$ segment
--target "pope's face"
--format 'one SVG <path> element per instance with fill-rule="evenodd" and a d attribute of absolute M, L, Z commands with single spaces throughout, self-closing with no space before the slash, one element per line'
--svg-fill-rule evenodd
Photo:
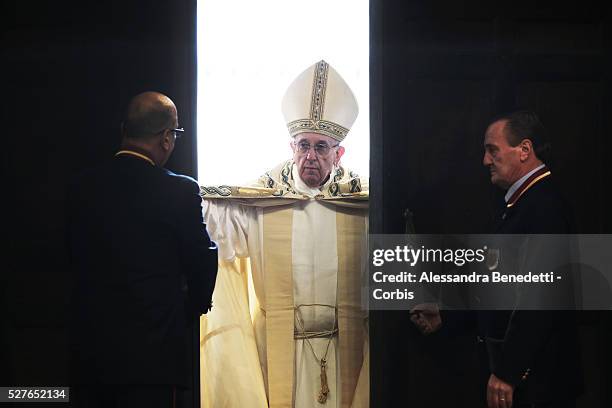
<path fill-rule="evenodd" d="M 489 168 L 491 180 L 492 184 L 496 185 L 504 189 L 508 189 L 511 185 L 519 179 L 521 175 L 521 148 L 518 144 L 515 148 L 509 144 L 505 131 L 506 121 L 500 120 L 490 125 L 486 132 L 484 142 L 484 147 L 485 151 L 483 159 L 483 164 Z"/>
<path fill-rule="evenodd" d="M 334 139 L 328 136 L 315 133 L 302 133 L 295 136 L 291 144 L 293 152 L 293 159 L 297 166 L 299 175 L 303 182 L 311 188 L 315 188 L 324 184 L 329 176 L 334 165 L 337 165 L 344 152 L 344 148 Z"/>

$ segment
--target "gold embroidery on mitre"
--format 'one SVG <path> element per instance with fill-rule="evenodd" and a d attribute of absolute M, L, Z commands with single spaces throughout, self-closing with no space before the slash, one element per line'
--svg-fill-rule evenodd
<path fill-rule="evenodd" d="M 341 141 L 345 138 L 349 131 L 347 128 L 333 122 L 323 120 L 315 121 L 308 119 L 299 119 L 289 122 L 287 125 L 289 132 L 292 137 L 300 133 L 302 133 L 308 130 L 334 138 L 336 140 Z"/>
<path fill-rule="evenodd" d="M 310 117 L 311 120 L 316 123 L 322 119 L 324 111 L 325 96 L 327 85 L 327 81 L 329 66 L 326 62 L 322 60 L 317 63 L 315 67 L 313 81 L 311 102 Z"/>

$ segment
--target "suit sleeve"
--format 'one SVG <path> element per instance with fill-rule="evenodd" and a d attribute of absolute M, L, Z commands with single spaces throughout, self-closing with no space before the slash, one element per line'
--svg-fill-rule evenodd
<path fill-rule="evenodd" d="M 520 286 L 519 300 L 510 320 L 504 343 L 503 361 L 496 374 L 499 378 L 515 385 L 528 376 L 539 354 L 557 340 L 552 338 L 563 335 L 564 331 L 571 322 L 569 311 L 574 309 L 574 291 L 570 265 L 570 246 L 568 238 L 563 234 L 568 232 L 568 224 L 560 211 L 555 211 L 549 206 L 547 211 L 534 211 L 534 231 L 544 231 L 548 234 L 531 234 L 524 240 L 524 246 L 519 252 L 521 260 L 519 266 L 520 273 L 532 272 L 537 273 L 553 271 L 563 278 L 552 283 L 542 284 L 527 283 Z"/>
<path fill-rule="evenodd" d="M 525 375 L 528 375 L 530 369 L 533 365 L 536 358 L 548 341 L 554 329 L 559 323 L 559 312 L 543 311 L 534 311 L 516 310 L 513 315 L 504 343 L 503 361 L 494 374 L 501 379 L 515 386 L 519 384 Z"/>
<path fill-rule="evenodd" d="M 197 183 L 191 180 L 185 180 L 183 187 L 184 192 L 178 212 L 179 222 L 179 233 L 180 251 L 182 272 L 186 279 L 188 290 L 188 304 L 194 313 L 201 314 L 207 313 L 212 306 L 211 302 L 217 273 L 217 248 L 208 235 L 202 216 L 201 200 Z"/>

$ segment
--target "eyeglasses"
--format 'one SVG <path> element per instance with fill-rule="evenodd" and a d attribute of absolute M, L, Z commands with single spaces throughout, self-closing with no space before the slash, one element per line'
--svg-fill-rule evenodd
<path fill-rule="evenodd" d="M 313 146 L 311 146 L 308 142 L 300 142 L 295 144 L 300 154 L 306 154 L 310 151 L 311 147 L 313 147 L 316 154 L 321 157 L 329 154 L 331 149 L 340 145 L 338 144 L 331 146 L 326 143 L 318 143 Z"/>
<path fill-rule="evenodd" d="M 176 139 L 180 138 L 183 134 L 185 132 L 184 128 L 175 128 L 173 129 L 169 129 L 173 134 Z"/>
<path fill-rule="evenodd" d="M 185 131 L 184 128 L 176 128 L 170 129 L 172 128 L 165 128 L 167 129 L 163 129 L 156 133 L 156 134 L 160 134 L 166 131 L 166 130 L 170 130 L 176 139 L 180 138 Z"/>

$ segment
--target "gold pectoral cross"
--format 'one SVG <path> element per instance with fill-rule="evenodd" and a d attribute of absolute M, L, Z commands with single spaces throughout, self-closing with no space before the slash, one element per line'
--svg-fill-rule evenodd
<path fill-rule="evenodd" d="M 321 375 L 320 373 L 321 380 L 321 389 L 318 397 L 318 401 L 319 403 L 324 404 L 326 401 L 329 393 L 329 389 L 327 381 L 326 368 L 326 360 L 322 358 L 320 363 L 321 369 Z"/>

